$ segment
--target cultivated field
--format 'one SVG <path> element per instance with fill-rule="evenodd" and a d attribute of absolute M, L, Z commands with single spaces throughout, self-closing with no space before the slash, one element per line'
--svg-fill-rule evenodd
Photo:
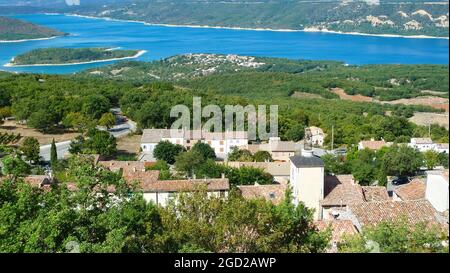
<path fill-rule="evenodd" d="M 448 113 L 444 114 L 435 113 L 431 113 L 417 112 L 419 113 L 415 113 L 415 115 L 409 119 L 412 122 L 418 125 L 428 126 L 430 124 L 438 124 L 445 127 L 445 128 L 449 129 L 449 115 Z"/>
<path fill-rule="evenodd" d="M 444 109 L 448 114 L 449 110 L 449 99 L 440 97 L 432 96 L 422 96 L 414 98 L 406 99 L 402 99 L 391 101 L 380 101 L 376 99 L 367 96 L 359 95 L 350 95 L 346 94 L 344 90 L 339 88 L 334 88 L 330 90 L 330 91 L 338 95 L 341 99 L 345 100 L 349 100 L 359 102 L 373 102 L 391 104 L 417 105 L 421 105 L 428 106 L 438 109 Z"/>

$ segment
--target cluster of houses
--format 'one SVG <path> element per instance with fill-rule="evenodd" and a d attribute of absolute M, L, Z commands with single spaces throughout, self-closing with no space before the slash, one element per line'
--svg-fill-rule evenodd
<path fill-rule="evenodd" d="M 449 143 L 437 143 L 433 142 L 431 138 L 412 138 L 407 145 L 412 148 L 419 150 L 421 152 L 434 151 L 440 153 L 444 153 L 449 154 Z M 386 142 L 383 140 L 376 140 L 372 139 L 368 141 L 363 141 L 359 142 L 358 147 L 359 150 L 369 149 L 374 150 L 378 150 L 384 147 L 388 147 L 394 144 L 391 142 Z"/>
<path fill-rule="evenodd" d="M 393 188 L 389 193 L 387 187 L 373 186 L 361 186 L 352 175 L 326 176 L 323 160 L 316 154 L 313 145 L 323 145 L 323 131 L 315 130 L 316 139 L 309 136 L 309 144 L 282 141 L 278 138 L 272 138 L 266 143 L 254 145 L 249 143 L 246 132 L 206 133 L 186 130 L 149 129 L 143 132 L 141 147 L 144 155 L 141 161 L 129 162 L 95 160 L 95 163 L 112 171 L 120 171 L 125 179 L 130 182 L 137 181 L 146 201 L 165 207 L 171 199 L 176 198 L 179 193 L 193 191 L 198 186 L 204 186 L 211 196 L 227 197 L 230 190 L 230 182 L 224 175 L 218 179 L 159 180 L 159 171 L 147 171 L 146 167 L 152 164 L 153 152 L 158 142 L 165 141 L 184 146 L 188 150 L 199 141 L 209 144 L 223 160 L 234 148 L 268 151 L 276 162 L 221 162 L 232 167 L 253 167 L 262 169 L 274 177 L 274 185 L 263 185 L 237 186 L 243 197 L 250 199 L 261 198 L 277 204 L 283 201 L 287 190 L 291 190 L 294 204 L 302 203 L 314 210 L 314 219 L 318 229 L 332 228 L 334 246 L 338 244 L 344 234 L 357 234 L 366 226 L 376 225 L 383 221 L 399 219 L 403 217 L 411 224 L 424 222 L 441 225 L 448 233 L 449 187 L 449 170 L 436 170 L 427 172 L 427 179 L 416 179 L 407 184 Z M 418 149 L 430 149 L 442 152 L 448 152 L 443 145 L 433 143 L 425 139 L 413 139 L 410 145 Z M 379 149 L 390 144 L 380 141 L 372 141 L 360 142 L 359 148 Z M 27 177 L 35 185 L 43 187 L 51 183 L 47 177 Z M 202 134 L 200 138 L 196 137 L 198 133 Z"/>

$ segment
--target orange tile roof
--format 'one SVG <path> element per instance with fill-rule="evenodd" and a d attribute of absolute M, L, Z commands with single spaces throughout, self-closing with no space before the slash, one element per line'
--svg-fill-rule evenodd
<path fill-rule="evenodd" d="M 287 188 L 287 185 L 278 184 L 274 185 L 263 185 L 241 186 L 237 186 L 241 192 L 242 196 L 246 199 L 264 199 L 273 203 L 274 204 L 280 204 L 284 200 Z"/>
<path fill-rule="evenodd" d="M 406 201 L 398 202 L 394 201 L 374 202 L 365 202 L 357 204 L 353 204 L 349 206 L 349 211 L 357 220 L 362 227 L 376 225 L 384 221 L 389 221 L 401 219 L 403 216 L 409 224 L 427 223 L 432 224 L 440 224 L 437 219 L 438 214 L 432 205 L 426 200 L 418 200 L 416 201 Z"/>
<path fill-rule="evenodd" d="M 378 186 L 363 186 L 362 189 L 363 190 L 364 198 L 366 202 L 381 201 L 389 201 L 390 199 L 389 195 L 387 191 L 386 187 Z"/>
<path fill-rule="evenodd" d="M 314 223 L 317 228 L 319 231 L 323 231 L 327 229 L 327 228 L 331 228 L 332 236 L 332 242 L 335 243 L 340 242 L 342 241 L 344 236 L 347 235 L 354 235 L 358 233 L 358 231 L 351 220 L 323 220 L 321 221 L 317 221 Z"/>
<path fill-rule="evenodd" d="M 414 180 L 407 184 L 399 186 L 394 189 L 395 194 L 401 199 L 404 201 L 412 200 L 416 200 L 425 199 L 426 185 L 424 181 L 420 179 L 414 179 Z"/>
<path fill-rule="evenodd" d="M 365 201 L 362 189 L 360 185 L 356 184 L 352 175 L 340 175 L 336 176 L 326 176 L 324 183 L 325 183 L 324 188 L 324 198 L 321 202 L 321 206 L 346 206 L 352 204 L 363 202 Z"/>
<path fill-rule="evenodd" d="M 373 150 L 378 150 L 386 146 L 386 142 L 383 140 L 379 141 L 361 141 L 361 145 L 363 149 L 367 148 Z"/>
<path fill-rule="evenodd" d="M 230 189 L 229 180 L 227 179 L 194 179 L 190 180 L 176 180 L 158 181 L 142 185 L 142 190 L 145 192 L 173 192 L 190 191 L 194 190 L 199 187 L 206 186 L 208 191 L 227 191 Z"/>

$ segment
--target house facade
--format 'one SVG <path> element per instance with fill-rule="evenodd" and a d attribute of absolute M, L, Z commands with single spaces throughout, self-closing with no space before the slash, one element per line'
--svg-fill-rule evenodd
<path fill-rule="evenodd" d="M 157 182 L 145 185 L 142 189 L 143 193 L 143 198 L 148 202 L 152 202 L 157 205 L 164 207 L 168 205 L 171 201 L 176 199 L 180 194 L 184 193 L 188 194 L 203 187 L 207 190 L 207 195 L 217 197 L 227 198 L 230 189 L 229 180 L 224 178 L 220 179 L 202 179 L 180 180 L 157 181 Z"/>
<path fill-rule="evenodd" d="M 258 151 L 266 151 L 270 153 L 274 161 L 289 162 L 289 159 L 301 151 L 301 144 L 291 141 L 283 141 L 278 137 L 270 137 L 268 142 L 263 144 L 251 145 L 250 150 L 254 153 Z"/>
<path fill-rule="evenodd" d="M 321 128 L 313 126 L 312 125 L 309 129 L 311 133 L 311 137 L 312 145 L 318 147 L 323 147 L 325 139 L 326 136 Z"/>
<path fill-rule="evenodd" d="M 425 152 L 431 150 L 435 151 L 436 149 L 437 151 L 437 145 L 433 142 L 431 138 L 412 138 L 409 144 L 408 143 L 409 146 L 418 150 L 421 152 Z"/>
<path fill-rule="evenodd" d="M 149 155 L 149 158 L 153 158 L 153 152 L 157 145 L 162 141 L 167 141 L 173 144 L 177 144 L 182 146 L 189 150 L 198 142 L 206 143 L 213 148 L 218 158 L 224 159 L 234 148 L 243 149 L 248 149 L 248 136 L 247 132 L 242 131 L 219 133 L 214 133 L 195 130 L 185 130 L 163 129 L 145 129 L 141 141 L 141 149 L 143 153 Z"/>
<path fill-rule="evenodd" d="M 426 187 L 425 197 L 433 206 L 436 210 L 440 212 L 444 212 L 449 210 L 449 170 L 435 171 L 431 171 L 427 172 Z"/>
<path fill-rule="evenodd" d="M 301 155 L 297 155 L 290 158 L 290 185 L 292 189 L 293 199 L 294 204 L 297 205 L 302 202 L 309 208 L 314 209 L 314 219 L 318 220 L 322 218 L 320 203 L 324 196 L 324 164 L 323 160 L 313 154 L 312 150 L 302 150 Z"/>

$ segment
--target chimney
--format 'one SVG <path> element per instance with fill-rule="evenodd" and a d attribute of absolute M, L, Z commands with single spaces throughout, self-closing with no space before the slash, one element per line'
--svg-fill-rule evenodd
<path fill-rule="evenodd" d="M 223 179 L 227 178 L 225 177 L 225 173 L 222 173 L 221 176 L 222 180 Z"/>
<path fill-rule="evenodd" d="M 270 151 L 273 151 L 279 143 L 282 140 L 278 137 L 270 137 L 269 139 L 269 143 Z"/>
<path fill-rule="evenodd" d="M 307 158 L 312 157 L 314 156 L 314 155 L 313 151 L 308 149 L 303 149 L 301 153 L 301 155 L 304 157 L 309 157 Z"/>
<path fill-rule="evenodd" d="M 193 179 L 195 180 L 196 179 L 196 175 L 197 174 L 193 173 L 192 178 Z"/>

